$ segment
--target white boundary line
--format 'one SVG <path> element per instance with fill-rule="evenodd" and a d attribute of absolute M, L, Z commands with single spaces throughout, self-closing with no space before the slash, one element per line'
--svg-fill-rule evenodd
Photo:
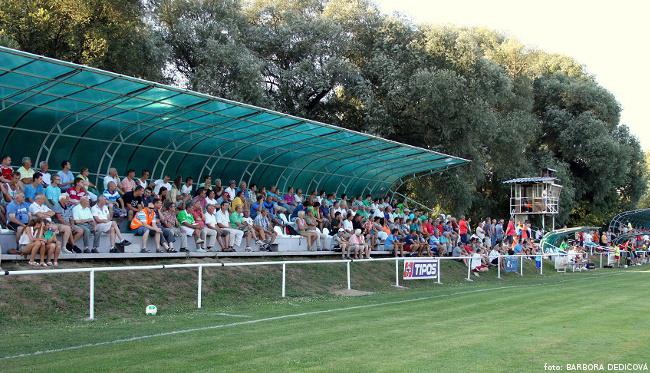
<path fill-rule="evenodd" d="M 597 277 L 608 277 L 632 272 L 618 272 L 609 274 L 584 277 L 576 279 L 570 279 L 562 280 L 549 284 L 540 283 L 538 284 L 514 285 L 454 292 L 449 294 L 444 294 L 401 300 L 376 303 L 329 309 L 282 315 L 238 322 L 201 327 L 184 329 L 119 339 L 114 340 L 46 350 L 42 350 L 33 352 L 0 357 L 0 360 L 6 360 L 26 357 L 30 357 L 94 347 L 118 344 L 131 342 L 160 337 L 191 333 L 201 331 L 220 329 L 245 325 L 249 325 L 271 321 L 302 317 L 306 316 L 331 313 L 352 310 L 371 308 L 398 304 L 402 304 L 434 299 L 468 294 L 502 290 L 506 289 L 530 287 L 537 286 L 552 286 L 561 284 L 566 282 L 590 279 Z"/>

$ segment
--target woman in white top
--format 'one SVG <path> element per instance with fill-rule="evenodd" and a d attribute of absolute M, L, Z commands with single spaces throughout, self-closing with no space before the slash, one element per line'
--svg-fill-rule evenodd
<path fill-rule="evenodd" d="M 206 198 L 205 197 L 206 206 L 209 205 L 213 205 L 217 206 L 218 205 L 216 197 L 216 194 L 214 190 L 209 190 L 209 191 Z"/>
<path fill-rule="evenodd" d="M 30 255 L 29 265 L 47 267 L 45 262 L 46 242 L 44 238 L 44 227 L 42 219 L 32 219 L 24 230 L 19 240 L 19 245 L 21 248 L 22 255 L 26 257 Z M 40 264 L 35 263 L 35 258 L 37 251 L 40 256 Z"/>

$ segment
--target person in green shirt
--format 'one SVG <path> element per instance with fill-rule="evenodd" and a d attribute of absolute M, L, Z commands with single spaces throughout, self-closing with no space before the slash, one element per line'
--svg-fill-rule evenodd
<path fill-rule="evenodd" d="M 256 242 L 256 236 L 252 226 L 246 223 L 245 223 L 242 211 L 243 211 L 243 207 L 240 204 L 230 215 L 230 223 L 232 228 L 240 230 L 244 232 L 244 237 L 246 241 L 246 246 L 245 251 L 249 252 L 252 251 L 251 242 Z M 260 243 L 258 240 L 258 244 Z"/>
<path fill-rule="evenodd" d="M 560 244 L 559 249 L 564 252 L 566 252 L 569 248 L 569 246 L 567 242 L 566 238 L 564 238 L 562 243 Z"/>
<path fill-rule="evenodd" d="M 179 211 L 177 215 L 177 219 L 186 235 L 194 237 L 197 249 L 201 249 L 201 245 L 205 242 L 204 238 L 204 234 L 199 224 L 196 223 L 192 215 L 187 210 L 187 208 L 192 206 L 192 201 L 187 201 L 189 202 L 179 204 Z M 180 248 L 180 252 L 189 252 L 188 248 Z"/>

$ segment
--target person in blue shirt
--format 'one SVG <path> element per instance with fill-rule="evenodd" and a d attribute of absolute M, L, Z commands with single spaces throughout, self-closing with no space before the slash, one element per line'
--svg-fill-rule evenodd
<path fill-rule="evenodd" d="M 271 195 L 267 195 L 266 199 L 263 203 L 263 207 L 268 210 L 270 216 L 275 216 L 275 205 L 274 203 Z"/>
<path fill-rule="evenodd" d="M 34 197 L 38 194 L 44 194 L 44 189 L 42 185 L 42 175 L 40 172 L 36 172 L 33 176 L 31 184 L 25 185 L 24 190 L 25 200 L 31 203 L 34 202 Z"/>
<path fill-rule="evenodd" d="M 514 251 L 516 255 L 521 254 L 523 247 L 520 242 L 517 242 L 514 248 Z"/>
<path fill-rule="evenodd" d="M 431 248 L 432 251 L 435 255 L 440 256 L 439 249 L 438 250 L 439 239 L 437 236 L 439 231 L 435 230 L 433 235 L 429 236 L 428 243 Z"/>
<path fill-rule="evenodd" d="M 404 250 L 403 243 L 399 241 L 397 235 L 399 230 L 393 227 L 390 234 L 386 238 L 384 244 L 385 250 L 389 251 L 393 251 L 396 258 L 398 255 L 398 249 L 400 256 L 404 257 Z"/>
<path fill-rule="evenodd" d="M 29 203 L 25 202 L 25 198 L 23 192 L 17 192 L 14 197 L 14 200 L 6 206 L 7 226 L 10 229 L 16 231 L 16 243 L 19 240 L 25 227 L 26 227 L 31 217 L 29 211 Z"/>
<path fill-rule="evenodd" d="M 263 203 L 264 197 L 260 195 L 260 196 L 257 197 L 256 202 L 251 205 L 250 211 L 250 215 L 252 219 L 256 218 L 258 213 L 262 207 Z"/>

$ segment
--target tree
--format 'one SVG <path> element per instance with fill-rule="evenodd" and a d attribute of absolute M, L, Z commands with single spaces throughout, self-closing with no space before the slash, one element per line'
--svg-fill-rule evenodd
<path fill-rule="evenodd" d="M 0 9 L 0 35 L 5 35 L 0 40 L 1 44 L 38 54 L 152 80 L 162 80 L 166 48 L 162 41 L 145 20 L 145 9 L 139 0 L 22 0 L 20 1 L 5 1 Z"/>

